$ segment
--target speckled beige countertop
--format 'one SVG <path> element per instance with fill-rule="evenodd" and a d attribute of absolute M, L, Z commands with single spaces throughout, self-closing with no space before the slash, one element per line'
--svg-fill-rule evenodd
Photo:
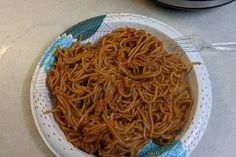
<path fill-rule="evenodd" d="M 208 41 L 212 42 L 229 41 L 236 41 L 236 1 L 230 4 L 219 8 L 188 12 L 166 9 L 154 4 L 147 0 L 49 0 L 1 0 L 0 3 L 0 157 L 49 157 L 53 155 L 42 140 L 34 124 L 30 108 L 29 97 L 29 93 L 31 78 L 35 67 L 41 55 L 53 39 L 67 28 L 72 25 L 82 20 L 98 15 L 117 12 L 125 12 L 141 14 L 155 18 L 173 27 L 183 34 L 196 34 Z M 236 107 L 236 53 L 217 52 L 217 51 L 208 50 L 200 53 L 207 64 L 211 79 L 213 91 L 213 108 L 209 124 L 205 133 L 202 139 L 197 147 L 191 155 L 191 157 L 231 157 L 235 156 L 236 141 Z"/>

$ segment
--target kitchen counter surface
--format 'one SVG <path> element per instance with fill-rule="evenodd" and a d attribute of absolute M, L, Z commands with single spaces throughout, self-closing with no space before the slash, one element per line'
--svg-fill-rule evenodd
<path fill-rule="evenodd" d="M 70 26 L 82 20 L 99 15 L 118 12 L 135 13 L 155 18 L 173 27 L 184 35 L 195 34 L 209 42 L 236 41 L 236 2 L 218 8 L 193 11 L 181 11 L 168 9 L 155 4 L 147 0 L 49 0 L 39 0 L 35 1 L 27 0 L 1 0 L 0 5 L 0 101 L 0 157 L 11 157 L 15 156 L 24 157 L 47 157 L 54 156 L 43 142 L 34 124 L 30 108 L 29 97 L 31 78 L 38 61 L 45 50 L 53 40 L 58 35 Z M 205 50 L 200 53 L 205 61 L 208 68 L 212 83 L 213 97 L 213 106 L 209 124 L 202 139 L 197 147 L 190 156 L 193 157 L 230 157 L 235 156 L 236 140 L 236 104 L 235 105 L 236 97 L 236 52 L 230 53 L 211 50 Z"/>

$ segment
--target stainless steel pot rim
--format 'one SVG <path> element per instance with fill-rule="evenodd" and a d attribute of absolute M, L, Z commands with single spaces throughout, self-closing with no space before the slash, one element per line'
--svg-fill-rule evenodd
<path fill-rule="evenodd" d="M 153 0 L 167 5 L 183 8 L 206 8 L 218 6 L 226 4 L 231 2 L 235 0 L 198 0 L 200 1 L 196 0 Z"/>

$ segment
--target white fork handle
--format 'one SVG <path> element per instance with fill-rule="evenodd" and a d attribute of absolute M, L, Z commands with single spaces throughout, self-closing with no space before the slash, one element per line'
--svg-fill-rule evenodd
<path fill-rule="evenodd" d="M 208 48 L 212 48 L 218 50 L 234 51 L 236 51 L 236 42 L 223 42 L 221 43 L 212 43 L 205 46 Z"/>

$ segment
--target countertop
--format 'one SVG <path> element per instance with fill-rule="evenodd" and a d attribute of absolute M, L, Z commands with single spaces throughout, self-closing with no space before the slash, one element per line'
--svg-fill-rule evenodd
<path fill-rule="evenodd" d="M 30 85 L 33 72 L 41 56 L 45 50 L 53 40 L 58 35 L 70 26 L 82 20 L 99 15 L 118 12 L 135 13 L 155 18 L 173 27 L 184 35 L 195 34 L 209 42 L 236 41 L 236 2 L 218 8 L 193 11 L 181 11 L 169 9 L 156 5 L 148 0 L 49 0 L 1 0 L 0 3 L 0 157 L 11 157 L 15 156 L 24 157 L 47 157 L 54 156 L 43 142 L 34 124 L 30 108 L 29 95 Z M 208 127 L 202 139 L 190 157 L 230 157 L 235 156 L 236 140 L 236 104 L 235 105 L 236 97 L 236 52 L 229 53 L 211 50 L 205 50 L 200 52 L 208 68 L 212 85 L 213 95 L 213 107 Z"/>

